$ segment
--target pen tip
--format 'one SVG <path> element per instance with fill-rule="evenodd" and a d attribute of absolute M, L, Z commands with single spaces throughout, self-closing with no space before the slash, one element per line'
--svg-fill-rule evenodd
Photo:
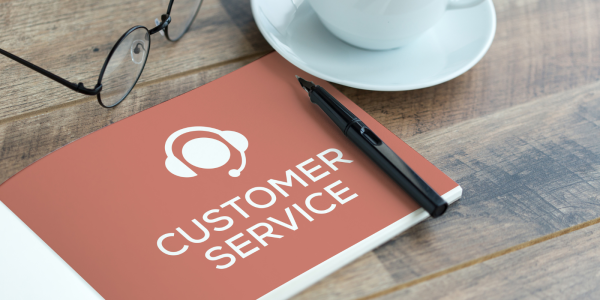
<path fill-rule="evenodd" d="M 315 87 L 315 84 L 312 82 L 310 82 L 296 75 L 295 76 L 298 80 L 302 87 L 305 91 L 310 92 L 311 89 Z"/>

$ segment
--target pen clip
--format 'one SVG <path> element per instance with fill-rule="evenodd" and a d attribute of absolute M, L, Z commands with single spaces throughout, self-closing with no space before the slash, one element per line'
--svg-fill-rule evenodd
<path fill-rule="evenodd" d="M 381 139 L 372 131 L 366 126 L 365 126 L 361 129 L 360 133 L 368 142 L 374 146 L 378 146 L 382 144 L 383 143 Z"/>

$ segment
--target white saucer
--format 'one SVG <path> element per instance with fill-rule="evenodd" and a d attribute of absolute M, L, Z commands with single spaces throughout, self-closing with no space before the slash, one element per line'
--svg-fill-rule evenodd
<path fill-rule="evenodd" d="M 285 21 L 285 27 L 278 26 L 279 30 L 267 18 L 262 8 L 273 16 L 273 0 L 252 0 L 252 11 L 258 28 L 272 47 L 291 63 L 310 74 L 328 81 L 360 89 L 383 91 L 395 91 L 410 90 L 428 87 L 448 81 L 466 72 L 480 60 L 490 47 L 496 30 L 496 16 L 492 0 L 487 0 L 473 8 L 448 10 L 441 21 L 416 41 L 406 47 L 385 51 L 372 51 L 360 49 L 343 42 L 331 34 L 323 25 L 307 1 L 303 1 L 294 12 L 282 11 L 278 16 L 289 16 L 290 20 Z"/>

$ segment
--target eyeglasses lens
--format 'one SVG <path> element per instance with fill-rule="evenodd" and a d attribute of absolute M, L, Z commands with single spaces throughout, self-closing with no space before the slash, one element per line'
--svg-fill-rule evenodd
<path fill-rule="evenodd" d="M 104 106 L 110 107 L 115 105 L 122 101 L 129 93 L 137 81 L 147 60 L 150 42 L 150 35 L 146 28 L 137 28 L 124 38 L 116 47 L 108 63 L 101 79 L 102 89 L 100 96 L 101 101 Z"/>
<path fill-rule="evenodd" d="M 176 40 L 180 38 L 187 30 L 193 21 L 203 0 L 177 0 L 173 2 L 170 14 L 171 18 L 171 22 L 168 26 L 167 31 L 168 35 L 171 40 Z M 167 4 L 168 4 L 169 0 L 161 0 Z"/>

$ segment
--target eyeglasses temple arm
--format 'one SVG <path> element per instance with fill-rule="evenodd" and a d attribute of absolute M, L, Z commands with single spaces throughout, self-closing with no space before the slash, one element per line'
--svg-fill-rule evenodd
<path fill-rule="evenodd" d="M 57 82 L 77 92 L 87 95 L 97 95 L 101 91 L 102 85 L 98 85 L 93 89 L 89 89 L 84 87 L 83 83 L 73 83 L 44 69 L 31 63 L 8 52 L 0 48 L 0 54 L 1 54 L 29 68 Z"/>
<path fill-rule="evenodd" d="M 168 6 L 168 8 L 166 14 L 169 15 L 170 15 L 170 13 L 174 0 L 170 0 L 170 2 Z"/>

